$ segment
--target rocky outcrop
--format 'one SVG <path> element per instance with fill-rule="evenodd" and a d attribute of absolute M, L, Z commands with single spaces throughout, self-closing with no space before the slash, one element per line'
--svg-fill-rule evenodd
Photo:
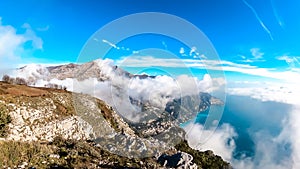
<path fill-rule="evenodd" d="M 179 152 L 179 153 L 171 155 L 167 155 L 165 154 L 161 155 L 158 159 L 158 162 L 165 167 L 171 168 L 182 169 L 197 169 L 198 167 L 197 165 L 193 163 L 193 156 L 184 152 Z"/>

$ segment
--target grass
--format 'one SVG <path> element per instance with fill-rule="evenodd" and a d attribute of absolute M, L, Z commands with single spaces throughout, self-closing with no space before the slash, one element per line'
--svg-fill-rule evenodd
<path fill-rule="evenodd" d="M 11 118 L 8 113 L 9 113 L 9 112 L 6 106 L 4 105 L 6 104 L 0 103 L 0 137 L 5 137 L 7 135 L 8 125 L 11 121 Z"/>
<path fill-rule="evenodd" d="M 98 167 L 103 168 L 156 168 L 160 167 L 160 163 L 159 165 L 154 158 L 135 159 L 131 159 L 126 157 L 119 156 L 111 153 L 98 147 L 92 142 L 69 140 L 62 139 L 62 137 L 58 136 L 50 143 L 44 144 L 37 142 L 20 142 L 10 141 L 0 142 L 0 168 L 9 167 L 14 168 L 24 162 L 28 163 L 27 167 L 44 168 L 51 168 L 51 166 L 55 166 L 61 168 L 94 168 Z M 51 156 L 51 154 L 60 155 L 56 157 Z"/>
<path fill-rule="evenodd" d="M 0 155 L 0 168 L 9 167 L 14 168 L 19 165 L 23 162 L 27 162 L 29 165 L 32 164 L 39 164 L 40 169 L 41 168 L 45 168 L 47 166 L 42 162 L 48 159 L 47 154 L 53 153 L 49 146 L 40 144 L 35 142 L 27 143 L 23 142 L 7 141 L 2 141 L 4 142 L 0 142 L 0 150 L 1 148 Z"/>
<path fill-rule="evenodd" d="M 109 122 L 111 126 L 116 132 L 120 132 L 122 130 L 119 127 L 119 126 L 116 120 L 113 116 L 113 110 L 107 107 L 105 103 L 103 101 L 97 100 L 97 104 L 102 113 L 103 117 Z"/>

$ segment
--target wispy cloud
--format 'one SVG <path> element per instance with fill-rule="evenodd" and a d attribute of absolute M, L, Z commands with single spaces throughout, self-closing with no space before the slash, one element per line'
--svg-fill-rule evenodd
<path fill-rule="evenodd" d="M 189 54 L 191 56 L 196 53 L 197 48 L 194 46 L 193 46 L 190 51 Z"/>
<path fill-rule="evenodd" d="M 244 55 L 237 55 L 242 59 L 238 61 L 241 61 L 239 62 L 249 63 L 258 62 L 262 62 L 267 61 L 263 58 L 264 54 L 265 53 L 261 52 L 261 49 L 259 48 L 252 48 L 250 49 L 251 57 L 247 57 Z"/>
<path fill-rule="evenodd" d="M 193 46 L 189 49 L 189 53 L 187 50 L 187 54 L 185 48 L 181 47 L 179 50 L 180 55 L 182 56 L 201 59 L 205 59 L 207 58 L 203 55 L 199 55 L 201 54 L 198 52 L 197 51 L 197 47 Z"/>
<path fill-rule="evenodd" d="M 300 66 L 300 60 L 299 62 L 300 57 L 298 56 L 294 56 L 282 55 L 284 56 L 280 56 L 276 58 L 278 60 L 285 61 L 291 68 L 298 67 Z"/>
<path fill-rule="evenodd" d="M 280 71 L 275 69 L 267 68 L 261 68 L 256 66 L 252 66 L 248 64 L 240 64 L 228 61 L 220 60 L 222 61 L 215 60 L 211 60 L 189 59 L 176 59 L 156 58 L 152 56 L 138 56 L 134 57 L 130 57 L 121 59 L 116 62 L 119 65 L 130 67 L 148 67 L 152 66 L 169 67 L 190 67 L 202 69 L 213 70 L 225 71 L 236 72 L 245 74 L 271 78 L 279 80 L 283 80 L 283 81 L 296 83 L 300 77 L 300 73 L 295 71 Z"/>
<path fill-rule="evenodd" d="M 185 57 L 189 56 L 184 52 L 186 52 L 185 48 L 181 47 L 179 50 L 180 55 L 184 57 Z"/>
<path fill-rule="evenodd" d="M 165 50 L 168 50 L 168 47 L 165 41 L 162 41 L 162 45 L 163 45 Z"/>
<path fill-rule="evenodd" d="M 277 9 L 275 5 L 274 0 L 271 0 L 271 6 L 275 17 L 277 21 L 281 28 L 284 28 L 285 24 L 282 19 L 280 15 L 278 13 Z"/>
<path fill-rule="evenodd" d="M 117 45 L 105 39 L 103 39 L 102 42 L 107 44 L 116 49 L 119 49 L 119 47 L 115 46 Z"/>
<path fill-rule="evenodd" d="M 105 39 L 102 39 L 102 42 L 107 44 L 115 49 L 129 52 L 132 52 L 132 54 L 138 54 L 139 52 L 140 51 L 130 49 L 130 48 L 123 46 L 119 46 Z M 97 38 L 92 39 L 97 42 L 99 42 L 99 39 Z"/>
<path fill-rule="evenodd" d="M 249 8 L 250 8 L 250 9 L 253 13 L 258 21 L 262 27 L 267 33 L 272 41 L 273 39 L 273 37 L 270 31 L 265 25 L 259 16 L 256 11 L 246 0 L 242 0 L 245 5 Z"/>
<path fill-rule="evenodd" d="M 253 48 L 251 49 L 250 50 L 250 51 L 254 59 L 259 60 L 257 59 L 262 59 L 264 54 L 265 53 L 261 52 L 259 48 Z"/>
<path fill-rule="evenodd" d="M 38 31 L 43 31 L 41 32 L 45 31 L 48 31 L 50 27 L 51 26 L 47 25 L 43 27 L 39 27 L 35 29 Z"/>

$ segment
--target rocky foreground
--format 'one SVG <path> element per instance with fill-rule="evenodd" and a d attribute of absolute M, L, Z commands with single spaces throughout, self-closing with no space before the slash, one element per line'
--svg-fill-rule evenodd
<path fill-rule="evenodd" d="M 72 93 L 64 90 L 51 89 L 47 88 L 35 88 L 22 85 L 16 85 L 0 82 L 0 168 L 211 168 L 215 169 L 220 168 L 231 168 L 231 166 L 220 157 L 215 155 L 211 151 L 201 152 L 193 149 L 188 146 L 187 142 L 183 140 L 176 142 L 176 145 L 165 144 L 162 140 L 156 140 L 150 125 L 142 126 L 142 131 L 137 130 L 141 127 L 128 123 L 103 101 L 93 98 L 88 95 Z M 168 124 L 168 122 L 162 122 L 154 124 Z M 156 128 L 161 128 L 165 126 L 160 125 Z"/>

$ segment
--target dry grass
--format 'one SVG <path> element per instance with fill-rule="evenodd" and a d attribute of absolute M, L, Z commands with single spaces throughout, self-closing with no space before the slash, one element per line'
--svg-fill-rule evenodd
<path fill-rule="evenodd" d="M 136 159 L 129 159 L 129 158 L 116 155 L 104 150 L 100 147 L 96 147 L 94 143 L 90 142 L 83 141 L 69 140 L 65 140 L 60 137 L 56 137 L 52 143 L 43 144 L 38 142 L 18 142 L 12 141 L 4 142 L 0 142 L 0 168 L 8 168 L 6 167 L 16 168 L 24 162 L 28 163 L 26 168 L 30 167 L 41 168 L 50 168 L 54 166 L 61 168 L 120 168 L 156 168 L 160 167 L 160 163 L 159 165 L 154 158 Z M 50 156 L 54 154 L 59 157 Z"/>
<path fill-rule="evenodd" d="M 38 164 L 45 169 L 46 165 L 42 163 L 49 158 L 48 155 L 52 153 L 51 147 L 35 142 L 28 143 L 24 142 L 6 141 L 2 141 L 4 142 L 0 142 L 0 150 L 1 148 L 0 155 L 0 168 L 8 167 L 12 167 L 14 168 L 19 165 L 23 163 L 21 162 L 26 162 L 30 165 Z"/>
<path fill-rule="evenodd" d="M 0 82 L 0 95 L 7 95 L 7 94 L 15 96 L 44 96 L 48 94 L 48 91 L 37 88 L 29 87 L 25 85 L 13 85 L 8 83 L 2 82 Z"/>

